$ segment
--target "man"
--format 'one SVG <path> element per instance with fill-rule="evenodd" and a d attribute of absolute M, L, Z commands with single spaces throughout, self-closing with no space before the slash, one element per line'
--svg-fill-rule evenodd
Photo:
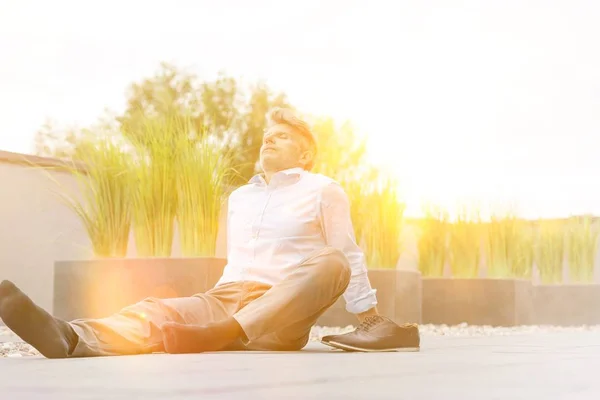
<path fill-rule="evenodd" d="M 378 315 L 376 296 L 368 280 L 364 254 L 356 244 L 346 194 L 336 182 L 322 175 L 310 173 L 316 153 L 316 141 L 307 124 L 287 109 L 277 108 L 270 113 L 269 123 L 260 152 L 260 163 L 263 173 L 252 178 L 250 182 L 234 191 L 229 198 L 227 233 L 228 262 L 217 285 L 207 292 L 184 298 L 163 299 L 149 298 L 130 306 L 111 316 L 99 319 L 83 319 L 67 322 L 53 317 L 35 304 L 10 281 L 0 283 L 0 317 L 10 329 L 48 358 L 141 354 L 154 352 L 187 353 L 237 349 L 300 350 L 307 344 L 311 328 L 320 316 L 343 294 L 348 312 L 355 313 L 361 323 L 358 329 L 350 334 L 325 337 L 321 340 L 329 345 L 347 350 L 370 351 L 395 350 L 419 350 L 419 333 L 415 324 L 399 326 L 387 318 Z"/>

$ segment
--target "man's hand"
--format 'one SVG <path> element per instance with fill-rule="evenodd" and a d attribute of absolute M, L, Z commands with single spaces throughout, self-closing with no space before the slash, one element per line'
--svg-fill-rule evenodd
<path fill-rule="evenodd" d="M 362 323 L 366 318 L 370 316 L 379 315 L 378 312 L 377 307 L 374 307 L 362 313 L 357 314 L 357 317 L 360 323 Z"/>

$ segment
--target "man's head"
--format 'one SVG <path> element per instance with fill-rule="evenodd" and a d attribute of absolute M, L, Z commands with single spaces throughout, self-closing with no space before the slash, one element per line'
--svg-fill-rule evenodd
<path fill-rule="evenodd" d="M 292 110 L 278 107 L 271 110 L 268 116 L 268 123 L 266 131 L 263 137 L 263 143 L 260 150 L 260 161 L 261 167 L 265 173 L 272 174 L 289 168 L 300 167 L 306 170 L 312 169 L 316 155 L 317 148 L 316 141 L 307 123 L 296 116 Z"/>

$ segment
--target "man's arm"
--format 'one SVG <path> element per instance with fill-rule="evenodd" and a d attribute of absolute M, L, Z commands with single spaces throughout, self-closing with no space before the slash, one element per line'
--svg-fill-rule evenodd
<path fill-rule="evenodd" d="M 320 202 L 321 222 L 325 238 L 328 245 L 338 249 L 344 253 L 349 261 L 351 269 L 351 277 L 349 285 L 344 295 L 347 311 L 356 315 L 361 323 L 369 315 L 377 315 L 377 307 L 376 290 L 372 289 L 368 277 L 365 257 L 364 253 L 357 243 L 351 218 L 349 200 L 344 190 L 338 183 L 332 182 L 323 189 Z"/>

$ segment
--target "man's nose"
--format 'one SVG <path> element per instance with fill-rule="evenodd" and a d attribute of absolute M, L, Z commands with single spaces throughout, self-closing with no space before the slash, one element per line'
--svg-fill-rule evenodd
<path fill-rule="evenodd" d="M 269 137 L 265 139 L 265 143 L 270 144 L 274 143 L 274 139 L 271 137 Z"/>

